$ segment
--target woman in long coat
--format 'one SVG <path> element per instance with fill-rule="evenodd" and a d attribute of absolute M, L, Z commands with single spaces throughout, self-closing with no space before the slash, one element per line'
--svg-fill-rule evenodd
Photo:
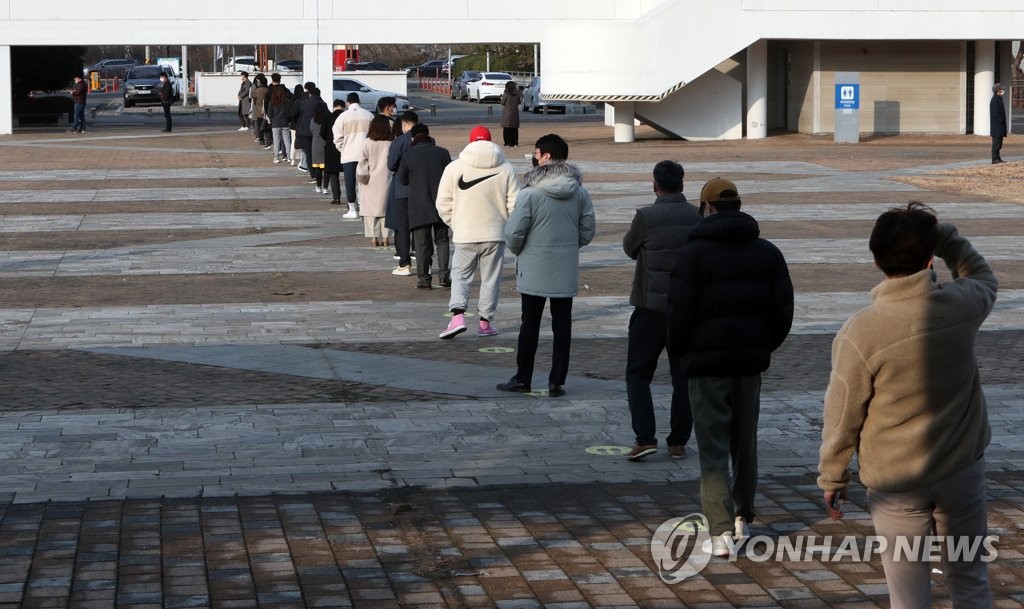
<path fill-rule="evenodd" d="M 514 81 L 508 81 L 505 86 L 505 90 L 501 97 L 501 105 L 503 106 L 500 125 L 503 129 L 503 139 L 505 147 L 518 147 L 519 141 L 519 136 L 518 131 L 520 124 L 519 109 L 522 99 L 522 95 L 517 85 Z"/>
<path fill-rule="evenodd" d="M 367 139 L 363 143 L 363 150 L 358 173 L 368 176 L 367 182 L 360 187 L 360 214 L 364 220 L 365 236 L 371 239 L 371 246 L 389 246 L 391 231 L 385 227 L 384 217 L 386 212 L 389 189 L 391 181 L 391 173 L 388 167 L 388 158 L 392 135 L 390 119 L 383 115 L 378 115 L 370 123 Z"/>
<path fill-rule="evenodd" d="M 326 193 L 329 183 L 332 198 L 331 205 L 340 205 L 341 190 L 340 185 L 340 174 L 342 170 L 340 158 L 340 152 L 334 144 L 332 131 L 335 122 L 342 112 L 345 104 L 340 100 L 336 100 L 333 112 L 327 116 L 320 129 L 320 135 L 324 142 L 324 173 L 322 190 Z"/>
<path fill-rule="evenodd" d="M 266 146 L 270 144 L 266 141 L 264 130 L 265 124 L 264 103 L 269 89 L 265 78 L 262 74 L 258 74 L 254 79 L 254 83 L 251 94 L 251 105 L 253 117 L 256 125 L 256 139 L 257 143 Z"/>

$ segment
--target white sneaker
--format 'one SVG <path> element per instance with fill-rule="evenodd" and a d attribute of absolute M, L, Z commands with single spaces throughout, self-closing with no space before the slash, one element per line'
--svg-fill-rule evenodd
<path fill-rule="evenodd" d="M 322 193 L 322 191 L 320 187 L 318 186 L 317 185 L 314 189 L 315 192 L 319 194 L 320 193 Z"/>
<path fill-rule="evenodd" d="M 735 519 L 735 528 L 734 537 L 737 544 L 741 543 L 750 537 L 748 525 L 744 518 L 738 515 Z"/>
<path fill-rule="evenodd" d="M 717 557 L 730 557 L 730 549 L 733 544 L 733 537 L 731 533 L 727 532 L 721 535 L 712 537 L 704 541 L 701 548 L 704 553 Z"/>
<path fill-rule="evenodd" d="M 281 159 L 277 158 L 274 158 L 273 161 L 274 164 L 277 164 L 281 162 Z"/>
<path fill-rule="evenodd" d="M 353 210 L 350 209 L 349 211 L 344 214 L 343 213 L 343 218 L 348 219 L 354 219 L 358 218 L 358 213 Z"/>
<path fill-rule="evenodd" d="M 238 129 L 239 132 L 247 131 L 248 129 L 248 128 L 243 126 Z"/>
<path fill-rule="evenodd" d="M 401 276 L 409 276 L 413 275 L 412 268 L 410 264 L 409 266 L 401 266 L 397 267 L 392 271 L 392 275 Z"/>

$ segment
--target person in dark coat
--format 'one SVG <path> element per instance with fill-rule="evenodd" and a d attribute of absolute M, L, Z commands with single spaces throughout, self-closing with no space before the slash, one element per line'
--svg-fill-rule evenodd
<path fill-rule="evenodd" d="M 1002 84 L 996 83 L 993 89 L 993 96 L 990 102 L 990 134 L 992 138 L 992 145 L 991 150 L 992 160 L 992 164 L 997 164 L 1005 162 L 1001 158 L 1001 149 L 1004 137 L 1008 136 L 1007 120 L 1003 97 L 1005 89 Z"/>
<path fill-rule="evenodd" d="M 161 131 L 166 132 L 171 132 L 172 128 L 171 110 L 170 109 L 173 102 L 173 91 L 172 86 L 166 73 L 161 71 L 160 78 L 160 102 L 162 106 L 165 120 L 165 128 Z"/>
<path fill-rule="evenodd" d="M 240 74 L 241 78 L 240 88 L 237 94 L 238 104 L 238 115 L 241 125 L 238 131 L 248 131 L 251 127 L 251 121 L 249 117 L 251 110 L 251 92 L 252 82 L 248 79 L 249 73 L 243 70 Z"/>
<path fill-rule="evenodd" d="M 320 96 L 319 91 L 314 82 L 307 82 L 304 86 L 307 95 L 299 104 L 299 113 L 297 127 L 297 148 L 302 149 L 307 171 L 311 170 L 312 148 L 312 133 L 309 126 L 317 107 L 321 105 L 327 106 Z"/>
<path fill-rule="evenodd" d="M 85 133 L 85 108 L 88 91 L 88 86 L 81 75 L 75 74 L 74 79 L 74 84 L 72 88 L 72 97 L 74 112 L 74 121 L 69 132 Z"/>
<path fill-rule="evenodd" d="M 660 356 L 666 345 L 666 329 L 665 314 L 668 299 L 669 279 L 677 257 L 686 244 L 690 231 L 700 220 L 696 207 L 690 204 L 682 193 L 684 169 L 678 162 L 667 160 L 658 163 L 653 169 L 653 190 L 657 198 L 652 205 L 638 209 L 623 239 L 623 250 L 636 264 L 629 304 L 635 307 L 629 322 L 626 367 L 626 391 L 632 426 L 636 443 L 626 459 L 639 460 L 657 451 L 655 413 L 650 387 Z M 683 458 L 692 429 L 687 377 L 678 359 L 669 354 L 669 363 L 673 388 L 670 415 L 670 431 L 666 439 L 669 455 L 674 458 Z"/>
<path fill-rule="evenodd" d="M 400 131 L 389 147 L 388 168 L 393 171 L 385 214 L 385 226 L 393 231 L 398 265 L 392 272 L 394 276 L 412 276 L 410 232 L 408 212 L 408 187 L 399 181 L 398 170 L 402 159 L 411 146 L 412 137 L 411 130 L 418 122 L 418 116 L 413 110 L 405 111 L 397 123 Z"/>
<path fill-rule="evenodd" d="M 324 141 L 324 185 L 329 184 L 332 198 L 331 205 L 340 205 L 340 174 L 342 170 L 341 166 L 340 153 L 333 142 L 332 131 L 335 122 L 343 111 L 345 107 L 345 102 L 336 98 L 333 103 L 333 112 L 327 116 L 320 130 L 320 136 Z"/>
<path fill-rule="evenodd" d="M 705 552 L 722 558 L 749 536 L 747 524 L 753 520 L 757 477 L 757 426 L 760 408 L 761 373 L 769 367 L 772 353 L 781 345 L 790 331 L 794 310 L 793 288 L 785 259 L 777 247 L 760 237 L 757 220 L 740 211 L 741 200 L 736 186 L 730 181 L 717 177 L 706 184 L 700 194 L 702 220 L 691 230 L 688 242 L 678 256 L 670 278 L 667 313 L 668 347 L 687 374 L 690 400 L 700 459 L 702 512 L 706 516 L 711 537 L 702 548 Z"/>
<path fill-rule="evenodd" d="M 298 164 L 301 171 L 305 171 L 307 166 L 303 157 L 302 159 L 303 152 L 297 141 L 297 131 L 301 102 L 305 97 L 305 91 L 302 84 L 297 84 L 292 93 L 292 103 L 290 108 L 288 124 L 290 131 L 291 148 L 290 146 L 289 156 L 292 166 Z"/>
<path fill-rule="evenodd" d="M 501 125 L 503 129 L 503 142 L 505 147 L 518 147 L 519 141 L 519 130 L 520 124 L 519 107 L 522 101 L 522 94 L 517 84 L 513 81 L 508 81 L 505 86 L 505 90 L 501 97 L 500 102 L 502 106 Z"/>
<path fill-rule="evenodd" d="M 426 125 L 418 124 L 409 131 L 412 136 L 411 146 L 402 158 L 398 171 L 399 182 L 408 187 L 408 207 L 409 225 L 412 229 L 417 255 L 417 289 L 432 289 L 431 265 L 436 245 L 437 259 L 437 273 L 441 287 L 451 287 L 449 227 L 441 220 L 435 205 L 440 182 L 445 168 L 452 160 L 448 150 L 436 145 Z"/>

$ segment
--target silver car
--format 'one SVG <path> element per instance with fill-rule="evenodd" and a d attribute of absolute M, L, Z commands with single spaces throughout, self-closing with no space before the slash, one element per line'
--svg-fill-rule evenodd
<path fill-rule="evenodd" d="M 482 71 L 472 70 L 463 71 L 452 83 L 451 92 L 451 99 L 456 99 L 463 100 L 468 98 L 469 89 L 468 87 L 469 83 L 480 78 L 482 74 Z"/>
<path fill-rule="evenodd" d="M 527 87 L 522 90 L 522 110 L 537 113 L 541 111 L 545 111 L 557 109 L 564 113 L 566 112 L 566 106 L 564 102 L 546 101 L 541 97 L 541 76 L 536 76 Z"/>

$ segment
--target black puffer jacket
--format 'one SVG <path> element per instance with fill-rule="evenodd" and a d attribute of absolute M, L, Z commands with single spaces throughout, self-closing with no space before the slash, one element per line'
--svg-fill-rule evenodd
<path fill-rule="evenodd" d="M 629 303 L 633 306 L 664 313 L 667 306 L 669 279 L 679 253 L 687 242 L 689 232 L 700 220 L 696 208 L 688 203 L 683 193 L 669 193 L 659 196 L 652 205 L 638 209 L 630 226 L 623 239 L 623 249 L 628 256 L 637 261 Z"/>
<path fill-rule="evenodd" d="M 769 367 L 771 353 L 781 345 L 790 330 L 794 313 L 793 288 L 786 263 L 780 251 L 771 243 L 759 237 L 759 228 L 755 219 L 743 212 L 729 211 L 710 215 L 691 230 L 689 242 L 680 253 L 671 275 L 667 314 L 669 351 L 680 354 L 688 377 L 725 376 L 747 376 L 761 373 Z"/>

